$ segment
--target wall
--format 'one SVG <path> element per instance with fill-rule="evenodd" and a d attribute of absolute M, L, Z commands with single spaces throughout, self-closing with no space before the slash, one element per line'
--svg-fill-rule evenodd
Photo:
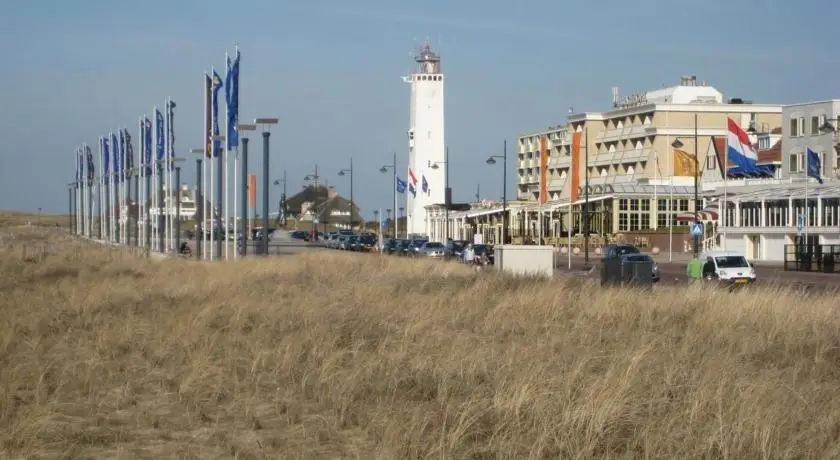
<path fill-rule="evenodd" d="M 833 174 L 833 170 L 839 166 L 833 148 L 835 142 L 832 134 L 811 134 L 811 116 L 826 116 L 829 121 L 836 125 L 837 118 L 840 113 L 840 101 L 826 101 L 816 103 L 784 106 L 781 125 L 782 129 L 782 165 L 781 174 L 783 178 L 796 177 L 803 177 L 802 172 L 790 173 L 790 155 L 797 155 L 800 168 L 804 169 L 805 164 L 804 155 L 806 148 L 810 147 L 815 152 L 826 156 L 824 161 L 825 167 L 823 175 Z M 800 116 L 805 118 L 805 134 L 791 137 L 791 119 L 798 119 Z"/>

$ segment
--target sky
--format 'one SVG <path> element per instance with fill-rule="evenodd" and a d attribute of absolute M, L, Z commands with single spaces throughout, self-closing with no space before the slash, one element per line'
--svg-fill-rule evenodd
<path fill-rule="evenodd" d="M 147 0 L 142 2 L 29 0 L 7 4 L 0 18 L 0 87 L 5 88 L 0 116 L 0 210 L 67 212 L 67 183 L 73 179 L 75 149 L 85 142 L 95 147 L 99 137 L 124 126 L 136 133 L 138 120 L 171 97 L 176 103 L 176 155 L 190 158 L 189 149 L 202 146 L 203 74 L 214 66 L 223 74 L 225 56 L 238 44 L 241 51 L 240 118 L 277 117 L 281 123 L 272 129 L 270 174 L 273 180 L 287 174 L 289 195 L 300 189 L 317 164 L 321 178 L 349 197 L 349 179 L 337 175 L 353 158 L 355 199 L 366 217 L 392 202 L 390 177 L 378 171 L 395 153 L 405 170 L 410 87 L 399 78 L 413 69 L 412 53 L 428 38 L 441 57 L 446 80 L 446 140 L 450 153 L 450 180 L 455 201 L 473 200 L 479 187 L 481 199 L 499 199 L 502 194 L 502 170 L 484 163 L 488 155 L 501 155 L 504 140 L 508 139 L 508 197 L 515 197 L 515 140 L 518 135 L 565 122 L 569 106 L 577 112 L 609 109 L 612 86 L 620 86 L 622 94 L 676 85 L 681 75 L 695 75 L 730 97 L 741 97 L 759 103 L 791 103 L 840 97 L 836 82 L 840 69 L 834 33 L 840 2 L 819 0 L 805 4 L 776 0 L 687 2 L 682 0 L 603 0 L 595 2 L 468 0 L 257 0 L 233 4 L 214 0 Z M 251 143 L 251 173 L 261 171 L 259 139 Z M 192 158 L 183 168 L 182 181 L 193 185 L 196 169 Z M 271 210 L 275 210 L 282 187 L 271 187 Z"/>

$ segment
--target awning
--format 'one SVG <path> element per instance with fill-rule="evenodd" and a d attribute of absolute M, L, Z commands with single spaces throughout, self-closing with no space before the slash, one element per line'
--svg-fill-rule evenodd
<path fill-rule="evenodd" d="M 713 222 L 717 221 L 719 217 L 719 213 L 717 208 L 706 208 L 697 212 L 697 216 L 700 221 L 705 222 Z M 676 216 L 677 221 L 689 222 L 694 221 L 695 217 L 694 212 L 684 212 Z"/>

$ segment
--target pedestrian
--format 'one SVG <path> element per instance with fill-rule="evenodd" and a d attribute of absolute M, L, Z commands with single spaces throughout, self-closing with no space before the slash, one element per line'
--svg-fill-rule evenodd
<path fill-rule="evenodd" d="M 474 258 L 475 256 L 473 246 L 472 244 L 468 244 L 466 248 L 464 249 L 462 253 L 463 261 L 465 264 L 471 264 L 474 262 Z"/>
<path fill-rule="evenodd" d="M 693 257 L 688 263 L 686 271 L 687 276 L 690 282 L 699 281 L 703 276 L 703 271 L 704 265 L 702 261 L 697 257 Z"/>
<path fill-rule="evenodd" d="M 702 269 L 702 278 L 713 277 L 717 277 L 717 272 L 716 267 L 712 257 L 708 257 Z"/>

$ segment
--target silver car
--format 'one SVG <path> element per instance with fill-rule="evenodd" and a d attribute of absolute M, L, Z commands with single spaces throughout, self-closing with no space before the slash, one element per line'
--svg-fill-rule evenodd
<path fill-rule="evenodd" d="M 426 242 L 420 249 L 420 253 L 427 257 L 444 257 L 446 253 L 446 248 L 444 244 L 437 242 Z"/>

